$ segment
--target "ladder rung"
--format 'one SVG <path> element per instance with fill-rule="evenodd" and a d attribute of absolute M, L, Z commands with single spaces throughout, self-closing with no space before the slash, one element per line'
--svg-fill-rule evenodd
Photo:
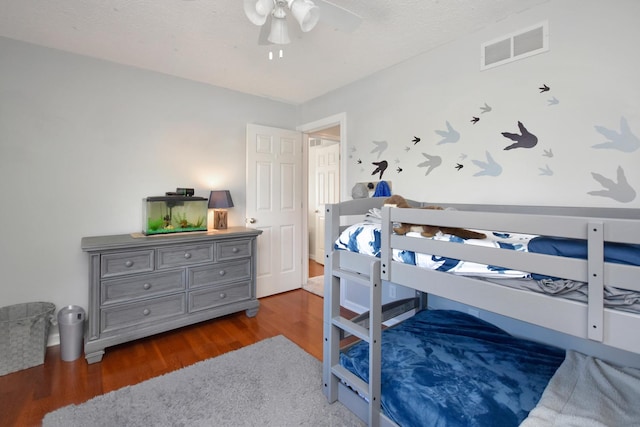
<path fill-rule="evenodd" d="M 341 329 L 351 334 L 356 336 L 362 340 L 369 342 L 369 330 L 341 316 L 337 316 L 332 319 L 332 324 Z"/>
<path fill-rule="evenodd" d="M 366 286 L 370 286 L 370 277 L 367 275 L 350 272 L 342 270 L 334 270 L 333 273 L 334 276 Z"/>
<path fill-rule="evenodd" d="M 334 365 L 331 370 L 333 374 L 345 382 L 352 388 L 367 400 L 369 399 L 369 393 L 368 384 L 364 381 L 340 365 Z"/>

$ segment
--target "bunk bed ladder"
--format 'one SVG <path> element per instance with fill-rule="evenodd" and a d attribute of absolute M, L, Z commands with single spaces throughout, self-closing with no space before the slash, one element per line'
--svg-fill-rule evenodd
<path fill-rule="evenodd" d="M 373 367 L 380 366 L 381 356 L 381 335 L 382 313 L 381 305 L 382 291 L 382 282 L 380 276 L 380 261 L 376 260 L 371 263 L 369 276 L 336 270 L 330 275 L 325 275 L 325 291 L 329 286 L 329 293 L 325 292 L 325 317 L 324 358 L 323 368 L 324 392 L 330 403 L 338 399 L 338 387 L 340 380 L 354 390 L 368 402 L 368 410 L 367 417 L 369 426 L 379 426 L 380 420 L 380 370 Z M 370 287 L 370 306 L 369 327 L 367 328 L 340 315 L 340 284 L 341 278 L 366 284 Z M 341 366 L 339 362 L 340 346 L 340 337 L 346 333 L 353 335 L 364 341 L 369 343 L 369 383 L 364 381 Z"/>

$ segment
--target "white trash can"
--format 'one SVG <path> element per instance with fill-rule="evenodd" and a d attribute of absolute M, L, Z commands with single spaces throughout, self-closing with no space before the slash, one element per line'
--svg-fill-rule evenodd
<path fill-rule="evenodd" d="M 84 340 L 84 328 L 85 312 L 82 307 L 72 305 L 62 308 L 58 313 L 57 318 L 60 335 L 60 353 L 62 361 L 74 361 L 80 357 Z"/>

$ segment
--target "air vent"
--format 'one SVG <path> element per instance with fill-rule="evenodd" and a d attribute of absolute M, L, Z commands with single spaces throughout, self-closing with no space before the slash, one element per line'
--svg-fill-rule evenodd
<path fill-rule="evenodd" d="M 539 24 L 485 43 L 481 44 L 481 71 L 508 63 L 534 55 L 545 52 L 549 50 L 549 44 L 548 21 Z"/>

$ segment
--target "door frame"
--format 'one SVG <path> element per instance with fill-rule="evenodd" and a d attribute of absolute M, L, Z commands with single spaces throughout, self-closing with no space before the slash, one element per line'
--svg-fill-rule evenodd
<path fill-rule="evenodd" d="M 308 217 L 307 219 L 308 203 L 308 179 L 309 169 L 308 165 L 309 161 L 309 134 L 331 127 L 338 125 L 340 126 L 340 201 L 346 200 L 344 198 L 347 193 L 346 184 L 347 136 L 347 123 L 346 112 L 343 112 L 311 122 L 306 123 L 296 127 L 296 130 L 302 132 L 303 136 L 303 160 L 302 158 L 303 194 L 302 198 L 303 204 L 303 217 L 302 228 L 305 232 L 302 233 L 302 252 L 303 262 L 307 262 L 309 258 Z M 303 282 L 307 282 L 309 273 L 307 263 L 303 270 Z"/>

